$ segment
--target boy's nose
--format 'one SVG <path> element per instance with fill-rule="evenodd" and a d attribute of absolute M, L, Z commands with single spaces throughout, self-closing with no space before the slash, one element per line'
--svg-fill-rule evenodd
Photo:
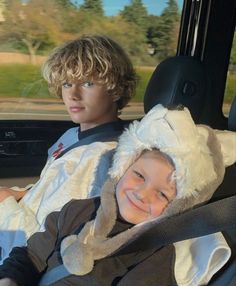
<path fill-rule="evenodd" d="M 75 87 L 71 88 L 69 95 L 69 97 L 73 100 L 77 100 L 81 99 L 81 93 L 79 88 Z"/>
<path fill-rule="evenodd" d="M 139 187 L 136 193 L 136 198 L 143 202 L 147 202 L 149 200 L 153 193 L 153 188 L 150 186 L 147 185 L 143 185 Z"/>

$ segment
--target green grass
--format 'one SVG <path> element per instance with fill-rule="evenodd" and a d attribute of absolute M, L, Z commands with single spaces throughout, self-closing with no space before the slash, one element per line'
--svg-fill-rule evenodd
<path fill-rule="evenodd" d="M 0 65 L 0 97 L 15 97 L 38 98 L 44 99 L 49 98 L 55 98 L 49 94 L 46 82 L 42 80 L 40 72 L 40 67 L 38 66 L 28 65 L 13 64 L 9 65 Z M 134 96 L 133 101 L 138 102 L 142 102 L 145 91 L 146 86 L 150 78 L 154 68 L 137 67 L 136 69 L 139 77 L 139 81 L 135 97 Z M 231 103 L 233 98 L 236 94 L 236 75 L 228 75 L 225 96 L 225 103 Z"/>
<path fill-rule="evenodd" d="M 139 78 L 138 82 L 135 96 L 133 99 L 134 102 L 143 102 L 144 93 L 145 93 L 146 86 L 151 76 L 154 69 L 152 68 L 147 68 L 137 67 L 136 70 L 137 73 Z"/>
<path fill-rule="evenodd" d="M 0 65 L 0 97 L 13 97 L 46 98 L 50 98 L 48 91 L 46 82 L 43 81 L 40 72 L 40 67 L 38 66 L 28 65 L 13 64 L 9 65 Z"/>
<path fill-rule="evenodd" d="M 225 93 L 224 102 L 227 103 L 231 104 L 233 100 L 234 96 L 236 96 L 236 75 L 234 74 L 229 74 L 227 78 Z"/>
<path fill-rule="evenodd" d="M 42 80 L 40 73 L 40 66 L 13 64 L 15 65 L 0 65 L 0 97 L 15 97 L 38 98 L 52 98 L 48 91 L 46 82 Z M 153 69 L 141 68 L 137 68 L 137 72 L 139 77 L 139 80 L 135 96 L 133 100 L 137 102 L 143 101 L 143 97 L 145 90 L 146 85 L 152 73 Z"/>

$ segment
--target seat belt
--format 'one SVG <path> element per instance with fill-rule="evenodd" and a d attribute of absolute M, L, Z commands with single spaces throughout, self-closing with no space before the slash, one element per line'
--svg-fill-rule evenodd
<path fill-rule="evenodd" d="M 175 216 L 171 217 L 149 229 L 146 233 L 140 235 L 137 239 L 132 241 L 126 246 L 115 252 L 112 256 L 124 254 L 135 251 L 146 250 L 153 248 L 159 248 L 169 244 L 184 240 L 198 237 L 226 230 L 227 228 L 236 226 L 236 214 L 235 210 L 236 200 L 236 195 L 198 207 Z M 62 264 L 45 273 L 40 281 L 39 286 L 48 286 L 72 274 L 69 273 Z M 215 284 L 209 284 L 213 286 Z"/>
<path fill-rule="evenodd" d="M 117 141 L 117 138 L 121 135 L 122 131 L 123 130 L 111 130 L 113 131 L 108 131 L 95 134 L 92 134 L 79 140 L 80 141 L 76 142 L 61 152 L 55 159 L 56 160 L 64 155 L 64 154 L 77 147 L 90 144 L 98 141 L 99 142 Z"/>
<path fill-rule="evenodd" d="M 45 273 L 42 277 L 38 286 L 47 286 L 52 284 L 72 274 L 68 272 L 68 271 L 63 264 L 62 264 L 58 266 Z"/>
<path fill-rule="evenodd" d="M 235 209 L 236 203 L 236 195 L 235 195 L 210 203 L 203 205 L 179 214 L 166 219 L 164 221 L 152 226 L 145 232 L 141 234 L 138 238 L 131 240 L 122 248 L 114 253 L 115 255 L 125 254 L 141 250 L 144 250 L 155 247 L 160 247 L 180 241 L 194 238 L 218 232 L 223 231 L 230 227 L 236 227 L 236 213 Z"/>

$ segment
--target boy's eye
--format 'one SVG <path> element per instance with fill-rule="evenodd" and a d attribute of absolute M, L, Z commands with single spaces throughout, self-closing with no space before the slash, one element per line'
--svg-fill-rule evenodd
<path fill-rule="evenodd" d="M 134 174 L 139 178 L 143 180 L 144 180 L 144 179 L 143 175 L 139 172 L 135 170 L 134 169 Z"/>
<path fill-rule="evenodd" d="M 166 194 L 162 191 L 157 191 L 157 195 L 162 201 L 166 201 L 168 204 L 170 202 L 169 199 Z"/>
<path fill-rule="evenodd" d="M 91 87 L 95 84 L 93 82 L 87 81 L 81 84 L 83 87 Z"/>
<path fill-rule="evenodd" d="M 70 83 L 64 83 L 62 84 L 63 88 L 68 88 L 72 87 L 72 84 Z"/>

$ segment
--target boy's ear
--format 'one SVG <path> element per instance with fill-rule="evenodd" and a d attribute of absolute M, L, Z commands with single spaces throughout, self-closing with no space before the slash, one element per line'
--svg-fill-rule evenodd
<path fill-rule="evenodd" d="M 119 100 L 120 98 L 120 96 L 118 95 L 112 95 L 113 102 L 115 102 Z"/>
<path fill-rule="evenodd" d="M 109 90 L 111 91 L 108 91 L 109 95 L 112 97 L 112 101 L 115 102 L 119 100 L 121 96 L 113 91 Z"/>

